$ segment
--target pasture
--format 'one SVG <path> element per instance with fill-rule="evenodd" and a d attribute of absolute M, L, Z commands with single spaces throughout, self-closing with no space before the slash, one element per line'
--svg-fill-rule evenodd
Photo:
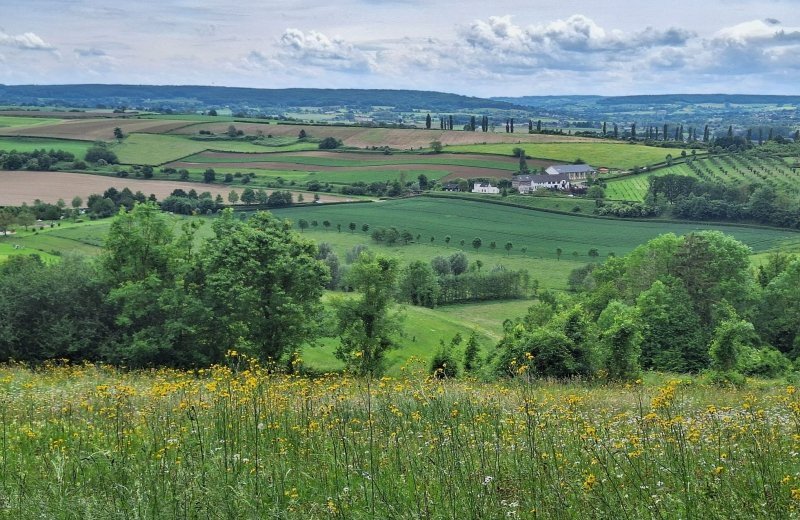
<path fill-rule="evenodd" d="M 4 151 L 8 152 L 15 150 L 18 152 L 31 152 L 35 150 L 46 149 L 62 150 L 73 154 L 78 159 L 83 159 L 91 143 L 82 141 L 63 139 L 11 137 L 0 136 L 0 151 Z"/>
<path fill-rule="evenodd" d="M 754 382 L 745 391 L 707 386 L 701 380 L 650 375 L 642 385 L 557 384 L 519 379 L 491 383 L 427 379 L 420 364 L 410 362 L 399 379 L 362 380 L 342 375 L 309 378 L 281 375 L 232 351 L 224 365 L 196 371 L 157 370 L 129 371 L 87 364 L 74 366 L 52 364 L 34 371 L 15 365 L 0 367 L 3 424 L 2 465 L 3 512 L 10 518 L 106 518 L 124 510 L 138 517 L 323 518 L 797 518 L 800 493 L 797 463 L 800 405 L 795 386 Z"/>
<path fill-rule="evenodd" d="M 0 115 L 0 130 L 8 128 L 19 127 L 23 127 L 57 123 L 62 121 L 61 119 L 49 118 L 35 118 L 19 116 L 14 116 Z"/>
<path fill-rule="evenodd" d="M 114 144 L 112 148 L 122 164 L 161 165 L 208 150 L 212 150 L 224 152 L 261 153 L 271 151 L 283 151 L 301 149 L 317 149 L 317 143 L 298 143 L 281 147 L 272 146 L 268 144 L 263 146 L 247 141 L 223 140 L 197 140 L 179 135 L 135 133 L 128 136 L 120 143 Z"/>
<path fill-rule="evenodd" d="M 601 141 L 595 139 L 587 141 L 579 142 L 541 142 L 517 144 L 483 144 L 455 146 L 446 146 L 445 151 L 452 153 L 477 153 L 511 155 L 514 148 L 521 148 L 525 150 L 526 155 L 540 159 L 545 159 L 567 163 L 572 163 L 579 159 L 595 167 L 606 167 L 614 169 L 629 169 L 637 166 L 642 167 L 649 164 L 663 162 L 666 154 L 675 151 L 656 147 L 651 147 L 643 145 Z"/>
<path fill-rule="evenodd" d="M 343 141 L 346 146 L 359 148 L 386 147 L 405 150 L 427 149 L 432 141 L 439 141 L 445 146 L 485 143 L 550 143 L 561 142 L 574 143 L 595 141 L 588 138 L 565 136 L 518 133 L 512 134 L 488 132 L 450 131 L 435 129 L 418 129 L 374 128 L 370 127 L 296 124 L 235 123 L 235 127 L 249 135 L 254 135 L 260 131 L 263 135 L 284 136 L 298 136 L 300 130 L 305 130 L 309 138 L 318 139 L 334 137 Z M 230 123 L 209 123 L 176 129 L 171 133 L 187 135 L 197 134 L 201 130 L 223 135 Z"/>
<path fill-rule="evenodd" d="M 399 230 L 407 229 L 415 236 L 419 234 L 422 247 L 427 247 L 432 236 L 435 244 L 442 244 L 446 236 L 451 236 L 449 247 L 455 247 L 464 239 L 466 250 L 472 250 L 471 242 L 476 236 L 482 239 L 481 252 L 487 251 L 498 259 L 507 256 L 502 246 L 509 241 L 514 245 L 510 256 L 528 260 L 537 259 L 557 262 L 556 249 L 562 249 L 562 261 L 568 258 L 586 263 L 589 249 L 597 249 L 602 257 L 612 253 L 622 255 L 657 235 L 670 232 L 682 234 L 697 230 L 718 230 L 730 234 L 757 252 L 783 247 L 800 249 L 800 234 L 776 229 L 739 227 L 719 224 L 703 224 L 660 222 L 644 222 L 591 218 L 542 212 L 479 202 L 417 197 L 412 199 L 392 200 L 366 204 L 292 208 L 275 210 L 274 214 L 291 219 L 295 224 L 301 219 L 331 222 L 334 229 L 338 223 L 347 231 L 350 222 L 356 223 L 359 229 L 362 224 L 369 224 L 370 228 L 396 226 Z M 489 248 L 490 241 L 495 241 L 498 246 L 494 251 Z M 344 231 L 338 235 L 347 236 L 349 232 Z M 334 231 L 330 231 L 330 237 L 338 234 Z M 520 251 L 523 247 L 528 251 L 524 254 Z M 404 246 L 394 246 L 399 251 Z"/>
<path fill-rule="evenodd" d="M 258 153 L 204 152 L 164 165 L 175 168 L 185 168 L 191 171 L 201 171 L 210 167 L 220 172 L 256 170 L 265 174 L 258 177 L 272 179 L 281 178 L 298 182 L 308 182 L 312 180 L 341 184 L 350 184 L 356 182 L 372 182 L 399 179 L 415 179 L 422 173 L 432 180 L 447 178 L 509 178 L 518 168 L 518 160 L 506 157 L 472 154 L 420 154 L 402 153 L 387 155 L 371 152 L 317 151 Z M 538 161 L 529 167 L 538 167 L 553 164 L 549 162 Z"/>

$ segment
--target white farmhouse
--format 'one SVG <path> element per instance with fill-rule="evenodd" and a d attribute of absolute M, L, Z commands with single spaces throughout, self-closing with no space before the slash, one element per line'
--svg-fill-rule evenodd
<path fill-rule="evenodd" d="M 472 193 L 493 194 L 500 194 L 500 189 L 487 183 L 476 183 L 473 188 Z"/>
<path fill-rule="evenodd" d="M 512 181 L 512 188 L 517 190 L 521 193 L 529 193 L 541 188 L 550 189 L 556 189 L 564 191 L 569 190 L 571 186 L 571 182 L 566 174 L 553 175 L 545 174 L 543 175 L 523 175 L 515 176 Z"/>

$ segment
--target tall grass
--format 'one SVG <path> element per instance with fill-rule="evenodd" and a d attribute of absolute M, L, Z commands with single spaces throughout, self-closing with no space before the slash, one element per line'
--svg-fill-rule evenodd
<path fill-rule="evenodd" d="M 558 385 L 524 380 L 496 383 L 426 380 L 410 365 L 404 378 L 366 381 L 339 375 L 313 379 L 281 374 L 231 353 L 228 365 L 189 373 L 167 370 L 128 372 L 97 366 L 48 366 L 34 371 L 14 365 L 0 368 L 0 516 L 11 518 L 786 518 L 797 518 L 800 501 L 800 402 L 792 386 L 751 387 L 749 391 L 711 389 L 693 382 L 667 381 L 659 385 L 604 386 L 585 384 Z"/>

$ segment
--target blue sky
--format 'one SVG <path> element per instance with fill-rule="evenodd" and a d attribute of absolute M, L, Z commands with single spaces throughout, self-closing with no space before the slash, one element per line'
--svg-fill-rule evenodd
<path fill-rule="evenodd" d="M 353 0 L 327 1 L 259 0 L 142 0 L 114 3 L 96 0 L 0 0 L 0 84 L 106 83 L 189 84 L 259 87 L 400 88 L 435 90 L 482 96 L 703 92 L 800 94 L 800 3 L 796 0 L 674 0 L 663 2 L 577 0 L 488 2 L 469 0 Z"/>

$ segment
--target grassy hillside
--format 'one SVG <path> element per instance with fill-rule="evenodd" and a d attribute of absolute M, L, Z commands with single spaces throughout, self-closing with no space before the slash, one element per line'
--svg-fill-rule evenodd
<path fill-rule="evenodd" d="M 0 137 L 0 151 L 10 151 L 15 150 L 19 152 L 29 152 L 41 149 L 48 149 L 63 150 L 71 153 L 75 155 L 77 159 L 83 159 L 87 149 L 91 146 L 91 142 L 62 139 L 36 138 L 8 137 Z"/>
<path fill-rule="evenodd" d="M 511 155 L 514 148 L 523 148 L 528 156 L 539 158 L 551 159 L 567 163 L 571 163 L 579 159 L 595 167 L 606 167 L 618 169 L 627 169 L 636 166 L 643 166 L 664 161 L 666 154 L 675 152 L 674 150 L 630 144 L 597 141 L 599 142 L 498 144 L 451 146 L 446 147 L 446 152 L 458 152 L 487 153 Z"/>
<path fill-rule="evenodd" d="M 323 221 L 329 220 L 334 230 L 327 232 L 333 242 L 336 235 L 348 236 L 349 232 L 336 233 L 335 226 L 341 223 L 345 231 L 349 223 L 368 224 L 373 228 L 395 226 L 421 235 L 421 243 L 428 244 L 432 235 L 436 244 L 441 244 L 447 235 L 451 236 L 450 248 L 464 239 L 468 251 L 474 237 L 480 237 L 484 243 L 480 250 L 500 259 L 507 257 L 502 245 L 509 241 L 513 243 L 512 258 L 556 260 L 556 248 L 563 249 L 563 257 L 586 261 L 588 249 L 597 248 L 602 256 L 612 252 L 620 256 L 659 234 L 670 232 L 681 234 L 700 229 L 714 229 L 729 233 L 751 247 L 757 252 L 787 245 L 794 247 L 800 246 L 800 234 L 782 230 L 745 228 L 725 225 L 658 222 L 638 222 L 591 218 L 540 212 L 517 208 L 467 201 L 455 201 L 423 197 L 395 200 L 368 204 L 308 207 L 276 210 L 275 213 L 296 222 L 300 219 Z M 497 242 L 497 250 L 491 251 L 488 247 L 490 241 Z M 527 247 L 527 252 L 523 255 L 520 250 Z M 405 247 L 395 246 L 399 251 Z"/>

